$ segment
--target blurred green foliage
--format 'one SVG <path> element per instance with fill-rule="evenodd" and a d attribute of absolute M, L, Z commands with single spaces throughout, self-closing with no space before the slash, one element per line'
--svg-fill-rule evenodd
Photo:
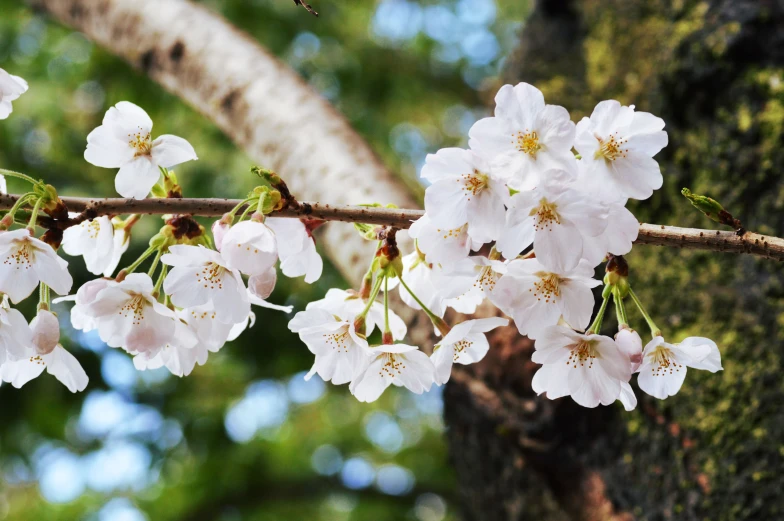
<path fill-rule="evenodd" d="M 453 518 L 453 476 L 446 460 L 438 391 L 419 397 L 391 389 L 376 405 L 358 404 L 344 387 L 329 388 L 302 378 L 312 361 L 307 349 L 286 329 L 287 317 L 277 311 L 257 310 L 256 326 L 181 381 L 160 371 L 136 373 L 127 354 L 106 348 L 96 337 L 69 330 L 67 306 L 58 306 L 66 347 L 75 353 L 91 378 L 86 392 L 74 396 L 47 374 L 18 390 L 0 386 L 0 519 L 9 521 L 90 519 L 95 521 L 180 520 L 264 520 L 287 519 L 436 521 Z M 527 2 L 471 0 L 414 3 L 405 1 L 313 1 L 321 16 L 316 19 L 288 0 L 205 1 L 292 66 L 338 107 L 388 164 L 417 189 L 415 174 L 428 151 L 464 143 L 468 126 L 487 112 L 487 101 L 496 88 L 498 72 L 527 8 Z M 30 91 L 14 103 L 14 114 L 0 124 L 0 165 L 46 179 L 66 195 L 114 196 L 114 171 L 89 166 L 82 158 L 86 135 L 99 124 L 106 108 L 123 99 L 144 107 L 155 121 L 154 135 L 170 133 L 188 138 L 201 158 L 177 171 L 187 196 L 239 197 L 252 186 L 251 163 L 215 126 L 135 70 L 77 34 L 31 12 L 21 1 L 0 0 L 0 67 L 29 81 Z M 281 279 L 270 301 L 300 309 L 343 281 L 329 266 L 319 283 L 309 287 L 300 280 Z M 134 259 L 161 222 L 148 216 L 134 230 L 134 239 L 124 263 Z M 69 259 L 76 287 L 90 278 L 80 259 Z M 32 298 L 20 308 L 30 317 L 35 305 Z M 9 179 L 9 192 L 18 193 L 25 186 Z"/>

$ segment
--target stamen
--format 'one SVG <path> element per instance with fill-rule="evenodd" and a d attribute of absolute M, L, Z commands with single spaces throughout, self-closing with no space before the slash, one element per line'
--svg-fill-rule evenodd
<path fill-rule="evenodd" d="M 578 364 L 583 368 L 587 362 L 588 364 L 588 369 L 592 368 L 594 360 L 598 357 L 598 353 L 594 347 L 592 342 L 581 340 L 577 344 L 573 346 L 569 357 L 565 364 L 573 366 L 571 368 L 577 368 Z"/>
<path fill-rule="evenodd" d="M 474 282 L 474 287 L 478 287 L 481 291 L 488 292 L 493 290 L 501 275 L 494 271 L 491 266 L 483 266 L 478 276 Z"/>
<path fill-rule="evenodd" d="M 100 223 L 96 218 L 91 221 L 87 222 L 87 229 L 90 239 L 95 240 L 98 236 L 100 229 Z"/>
<path fill-rule="evenodd" d="M 144 319 L 144 312 L 145 308 L 148 304 L 147 300 L 141 295 L 135 295 L 122 306 L 118 312 L 121 315 L 126 318 L 130 315 L 133 315 L 132 325 L 140 325 Z"/>
<path fill-rule="evenodd" d="M 145 132 L 140 126 L 139 129 L 135 134 L 128 134 L 129 140 L 129 146 L 135 150 L 134 157 L 137 157 L 146 155 L 150 155 L 152 147 L 151 133 Z"/>
<path fill-rule="evenodd" d="M 379 372 L 379 376 L 388 376 L 393 378 L 402 374 L 402 370 L 406 368 L 405 362 L 405 358 L 399 354 L 393 353 L 384 353 L 383 356 L 385 360 L 384 364 Z"/>
<path fill-rule="evenodd" d="M 472 173 L 463 175 L 456 181 L 464 183 L 462 190 L 468 197 L 466 198 L 470 201 L 472 195 L 477 195 L 487 188 L 488 184 L 488 176 L 475 168 Z"/>
<path fill-rule="evenodd" d="M 667 374 L 671 375 L 683 369 L 683 365 L 679 364 L 675 361 L 673 352 L 668 348 L 663 346 L 659 346 L 651 353 L 647 355 L 653 359 L 653 363 L 651 368 L 653 376 L 666 376 Z"/>
<path fill-rule="evenodd" d="M 440 234 L 443 234 L 443 239 L 456 239 L 460 237 L 464 231 L 467 225 L 458 228 L 450 229 L 442 229 L 438 228 L 436 231 Z"/>
<path fill-rule="evenodd" d="M 327 333 L 323 335 L 326 344 L 331 346 L 331 347 L 339 352 L 347 353 L 351 344 L 351 339 L 348 330 L 348 326 L 343 326 L 341 329 L 333 333 Z"/>
<path fill-rule="evenodd" d="M 557 205 L 548 201 L 546 198 L 542 198 L 539 203 L 539 206 L 530 211 L 529 215 L 535 216 L 534 223 L 534 227 L 536 231 L 543 230 L 552 231 L 554 225 L 552 224 L 561 225 L 560 216 L 557 211 Z"/>
<path fill-rule="evenodd" d="M 613 161 L 620 157 L 627 157 L 628 149 L 621 148 L 626 144 L 628 140 L 620 137 L 616 131 L 606 139 L 603 139 L 597 135 L 595 136 L 599 143 L 599 147 L 594 155 L 595 159 L 603 158 L 607 161 Z"/>
<path fill-rule="evenodd" d="M 453 361 L 457 362 L 461 354 L 474 343 L 464 339 L 465 340 L 461 340 L 454 344 L 454 352 Z"/>
<path fill-rule="evenodd" d="M 511 143 L 516 143 L 516 147 L 518 151 L 528 154 L 531 158 L 536 159 L 537 152 L 544 147 L 539 142 L 538 132 L 525 129 L 525 132 L 519 131 L 512 135 L 514 139 Z"/>
<path fill-rule="evenodd" d="M 544 299 L 545 303 L 555 303 L 557 297 L 560 297 L 560 292 L 559 285 L 562 280 L 557 274 L 549 272 L 538 272 L 534 274 L 541 279 L 534 283 L 534 288 L 529 288 L 529 292 L 532 292 L 539 302 Z"/>
<path fill-rule="evenodd" d="M 203 287 L 212 290 L 218 290 L 222 289 L 222 279 L 226 269 L 217 264 L 210 262 L 204 266 L 204 267 L 201 271 L 196 273 L 197 283 L 203 285 Z"/>
<path fill-rule="evenodd" d="M 19 241 L 15 241 L 16 249 L 11 249 L 3 264 L 11 266 L 15 265 L 16 269 L 22 269 L 27 270 L 31 269 L 35 258 L 34 249 L 27 240 L 23 240 Z"/>

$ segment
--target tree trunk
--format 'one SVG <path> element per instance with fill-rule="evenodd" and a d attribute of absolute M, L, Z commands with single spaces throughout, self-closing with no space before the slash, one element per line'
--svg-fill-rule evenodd
<path fill-rule="evenodd" d="M 631 281 L 671 340 L 700 335 L 714 338 L 722 350 L 725 371 L 714 375 L 690 369 L 681 393 L 663 402 L 638 392 L 639 410 L 626 414 L 618 404 L 591 410 L 578 407 L 568 398 L 552 401 L 534 397 L 529 384 L 537 366 L 530 361 L 531 342 L 501 331 L 485 362 L 459 373 L 446 389 L 445 414 L 466 520 L 726 520 L 783 518 L 784 420 L 784 384 L 781 375 L 784 342 L 781 331 L 783 269 L 779 263 L 729 256 L 637 248 L 628 258 L 632 266 Z M 751 230 L 782 232 L 784 215 L 781 209 L 784 161 L 784 2 L 731 0 L 669 2 L 662 0 L 542 0 L 526 24 L 518 50 L 507 62 L 506 81 L 527 81 L 544 90 L 546 101 L 572 109 L 574 120 L 589 114 L 598 101 L 611 98 L 658 114 L 666 120 L 671 143 L 659 158 L 665 178 L 665 188 L 650 200 L 633 206 L 637 218 L 678 225 L 708 225 L 708 221 L 677 195 L 682 185 L 717 198 Z M 645 326 L 638 316 L 632 318 L 642 332 Z"/>
<path fill-rule="evenodd" d="M 335 109 L 293 71 L 244 34 L 207 9 L 183 0 L 29 0 L 33 7 L 45 11 L 62 22 L 84 33 L 98 44 L 123 58 L 211 119 L 238 145 L 262 166 L 276 170 L 286 181 L 294 194 L 302 200 L 326 201 L 330 203 L 394 203 L 401 207 L 414 208 L 417 204 L 404 185 L 386 169 L 367 144 Z M 362 240 L 351 226 L 327 226 L 320 239 L 330 258 L 348 280 L 356 283 L 361 279 L 372 248 L 369 242 Z"/>

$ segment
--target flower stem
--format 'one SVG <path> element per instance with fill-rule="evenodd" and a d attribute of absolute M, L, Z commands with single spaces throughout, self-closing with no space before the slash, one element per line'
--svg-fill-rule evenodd
<path fill-rule="evenodd" d="M 388 277 L 385 276 L 384 279 L 384 327 L 384 333 L 390 333 L 389 318 L 389 306 Z"/>
<path fill-rule="evenodd" d="M 628 326 L 628 319 L 623 299 L 620 295 L 620 290 L 616 287 L 614 287 L 613 292 L 613 297 L 619 329 L 624 326 Z"/>
<path fill-rule="evenodd" d="M 50 306 L 49 297 L 50 297 L 49 290 L 48 286 L 42 282 L 39 286 L 39 302 L 37 308 L 39 310 L 49 310 Z"/>
<path fill-rule="evenodd" d="M 374 285 L 370 294 L 366 305 L 362 312 L 357 316 L 364 318 L 367 314 L 372 306 L 380 290 L 382 282 L 384 282 L 387 276 L 383 276 L 378 279 Z"/>
<path fill-rule="evenodd" d="M 158 248 L 156 254 L 148 271 L 148 276 L 152 277 L 154 273 L 158 263 L 163 253 L 163 249 L 162 248 Z"/>
<path fill-rule="evenodd" d="M 21 179 L 34 185 L 35 185 L 39 182 L 28 175 L 18 172 L 5 169 L 0 169 L 0 175 L 12 177 Z"/>
<path fill-rule="evenodd" d="M 606 310 L 609 300 L 609 295 L 608 297 L 603 298 L 601 306 L 593 322 L 590 326 L 586 332 L 586 334 L 597 334 L 601 328 L 602 323 Z"/>
<path fill-rule="evenodd" d="M 444 336 L 448 333 L 450 328 L 443 319 L 434 313 L 423 303 L 404 281 L 400 273 L 398 273 L 398 278 L 403 286 L 422 309 L 434 325 Z"/>
<path fill-rule="evenodd" d="M 153 291 L 153 295 L 157 298 L 160 293 L 161 288 L 168 271 L 168 265 L 163 264 L 158 278 L 155 284 Z"/>
<path fill-rule="evenodd" d="M 236 214 L 239 210 L 241 208 L 245 205 L 253 201 L 258 198 L 255 195 L 254 197 L 250 197 L 243 200 L 238 203 L 228 214 L 232 219 L 232 224 Z M 252 208 L 252 205 L 249 206 Z"/>
<path fill-rule="evenodd" d="M 18 210 L 27 203 L 30 198 L 38 196 L 33 192 L 29 192 L 20 196 L 8 212 L 4 218 L 5 220 L 13 221 L 15 215 Z"/>
<path fill-rule="evenodd" d="M 43 197 L 39 197 L 36 202 L 32 210 L 30 218 L 28 222 L 28 229 L 32 232 L 34 232 L 37 222 L 38 215 L 40 211 L 41 207 L 43 203 Z"/>
<path fill-rule="evenodd" d="M 662 335 L 661 331 L 652 319 L 643 306 L 640 300 L 630 286 L 629 289 L 629 294 L 650 328 L 652 337 L 656 337 Z"/>
<path fill-rule="evenodd" d="M 359 293 L 361 298 L 366 299 L 369 295 L 371 290 L 371 286 L 373 279 L 374 270 L 375 262 L 375 256 L 369 266 L 363 278 L 360 288 Z M 377 251 L 381 246 L 382 242 L 378 241 L 376 247 Z"/>
<path fill-rule="evenodd" d="M 130 265 L 122 270 L 126 275 L 134 272 L 138 267 L 142 263 L 159 248 L 156 246 L 151 246 L 141 254 L 139 258 Z"/>
<path fill-rule="evenodd" d="M 130 232 L 136 223 L 141 220 L 141 215 L 137 214 L 130 214 L 126 220 L 122 223 L 122 229 L 126 232 Z"/>

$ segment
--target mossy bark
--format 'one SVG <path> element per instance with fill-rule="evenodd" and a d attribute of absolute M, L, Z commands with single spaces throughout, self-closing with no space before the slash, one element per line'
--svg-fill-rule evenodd
<path fill-rule="evenodd" d="M 689 335 L 714 338 L 721 348 L 725 371 L 715 374 L 690 369 L 681 393 L 663 402 L 636 391 L 640 402 L 636 411 L 626 414 L 619 404 L 592 410 L 576 407 L 568 398 L 552 401 L 535 397 L 529 385 L 537 366 L 530 362 L 531 341 L 497 336 L 490 356 L 462 381 L 447 386 L 445 414 L 467 520 L 703 520 L 784 519 L 784 330 L 784 266 L 773 261 L 730 254 L 698 252 L 639 246 L 628 257 L 632 284 L 670 340 L 677 341 Z M 507 61 L 506 82 L 527 81 L 542 89 L 548 102 L 568 107 L 576 120 L 589 114 L 598 101 L 612 98 L 664 117 L 671 143 L 658 157 L 665 179 L 664 187 L 651 200 L 629 205 L 641 221 L 706 228 L 714 225 L 678 194 L 683 186 L 717 199 L 751 231 L 784 235 L 784 3 L 772 0 L 582 0 L 541 1 L 521 34 L 519 50 Z M 502 414 L 489 414 L 467 390 L 470 377 L 495 391 Z M 638 330 L 646 332 L 640 315 L 630 312 Z"/>

